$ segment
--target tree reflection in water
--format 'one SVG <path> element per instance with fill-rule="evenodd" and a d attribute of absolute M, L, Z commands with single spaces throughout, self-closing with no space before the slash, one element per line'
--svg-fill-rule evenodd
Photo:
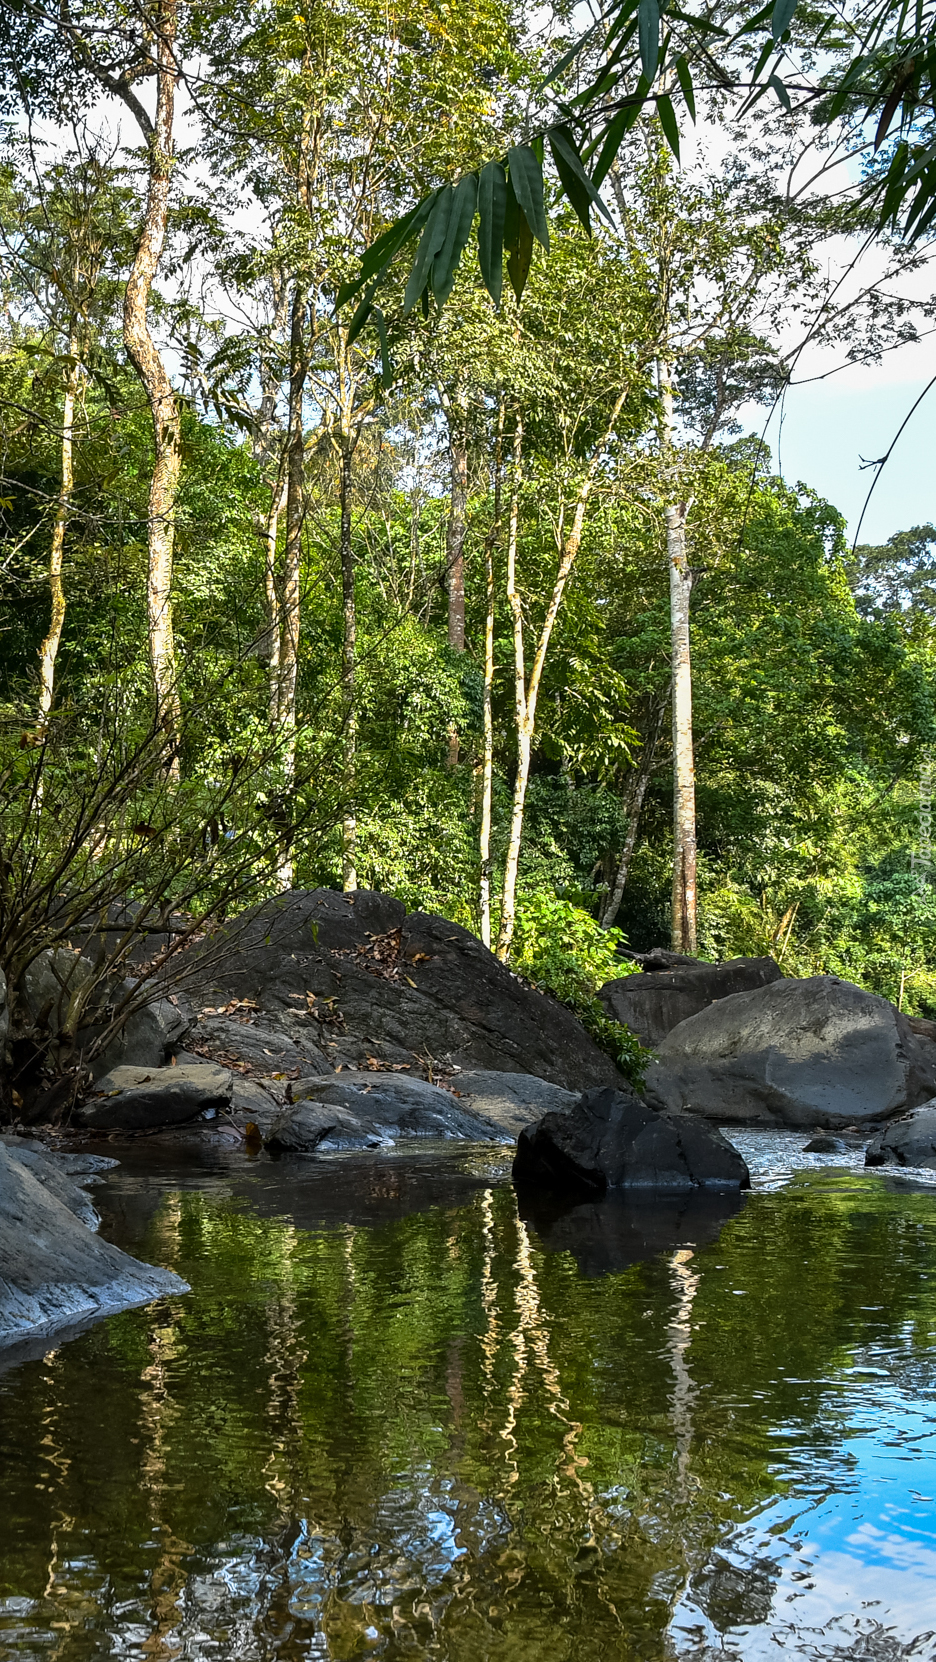
<path fill-rule="evenodd" d="M 0 1553 L 0 1653 L 14 1657 L 95 1658 L 438 1658 L 445 1662 L 566 1662 L 775 1657 L 779 1644 L 806 1658 L 934 1656 L 936 1547 L 926 1468 L 934 1438 L 935 1197 L 847 1173 L 808 1172 L 784 1189 L 728 1204 L 629 1201 L 564 1210 L 517 1202 L 503 1178 L 437 1154 L 435 1170 L 398 1167 L 380 1182 L 366 1163 L 267 1168 L 247 1180 L 234 1164 L 183 1188 L 173 1173 L 117 1171 L 98 1194 L 111 1234 L 185 1275 L 193 1294 L 111 1319 L 70 1344 L 0 1375 L 0 1444 L 5 1514 Z"/>

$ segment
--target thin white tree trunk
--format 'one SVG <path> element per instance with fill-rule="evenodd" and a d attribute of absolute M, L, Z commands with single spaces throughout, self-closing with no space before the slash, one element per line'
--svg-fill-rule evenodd
<path fill-rule="evenodd" d="M 459 390 L 448 404 L 450 463 L 450 502 L 446 541 L 446 571 L 448 602 L 448 643 L 458 654 L 465 651 L 465 579 L 464 550 L 466 531 L 467 489 L 467 402 L 464 394 Z M 457 767 L 459 758 L 459 735 L 454 724 L 449 727 L 447 765 L 451 768 Z"/>
<path fill-rule="evenodd" d="M 304 348 L 305 288 L 297 281 L 293 296 L 290 333 L 290 373 L 287 442 L 286 525 L 280 618 L 276 713 L 276 727 L 283 772 L 283 817 L 291 822 L 296 753 L 296 703 L 301 612 L 301 564 L 304 511 L 304 454 L 303 403 L 306 369 Z M 291 837 L 288 824 L 284 833 L 278 868 L 278 880 L 281 890 L 292 889 L 294 877 Z"/>
<path fill-rule="evenodd" d="M 342 706 L 344 749 L 344 780 L 345 810 L 342 829 L 342 879 L 344 893 L 354 893 L 357 888 L 356 856 L 357 846 L 356 791 L 356 614 L 355 569 L 351 521 L 351 483 L 353 448 L 350 435 L 345 433 L 340 454 L 340 543 L 343 607 L 342 684 Z"/>
<path fill-rule="evenodd" d="M 537 702 L 546 656 L 566 585 L 579 551 L 587 506 L 606 446 L 614 432 L 626 395 L 626 389 L 619 394 L 602 439 L 597 443 L 575 503 L 570 529 L 562 541 L 556 578 L 539 639 L 528 683 L 525 675 L 522 608 L 516 585 L 516 536 L 512 534 L 508 544 L 507 594 L 514 620 L 515 671 L 515 693 L 518 739 L 518 762 L 513 799 L 510 834 L 506 859 L 497 957 L 503 962 L 508 961 L 515 927 L 517 876 Z"/>
<path fill-rule="evenodd" d="M 269 507 L 263 531 L 265 592 L 267 617 L 267 645 L 269 689 L 270 728 L 275 731 L 279 720 L 279 709 L 282 643 L 282 608 L 277 581 L 277 556 L 279 524 L 286 501 L 285 487 L 278 479 L 272 487 Z"/>
<path fill-rule="evenodd" d="M 689 504 L 685 501 L 671 501 L 664 510 L 670 595 L 673 765 L 674 771 L 674 820 L 671 929 L 673 950 L 693 956 L 697 949 L 696 831 L 690 638 L 690 596 L 692 579 L 686 552 L 686 524 Z M 670 365 L 661 359 L 657 369 L 661 406 L 661 449 L 664 468 L 674 486 L 672 463 L 673 439 L 673 400 Z"/>
<path fill-rule="evenodd" d="M 51 610 L 49 629 L 39 649 L 40 671 L 39 715 L 41 729 L 47 727 L 54 694 L 55 667 L 62 634 L 66 609 L 66 601 L 63 580 L 63 559 L 65 532 L 70 512 L 73 492 L 73 441 L 74 415 L 79 373 L 77 340 L 73 334 L 69 341 L 69 365 L 66 372 L 61 451 L 61 486 L 51 541 L 49 567 Z"/>
<path fill-rule="evenodd" d="M 485 544 L 486 605 L 484 647 L 483 742 L 481 819 L 479 841 L 480 865 L 479 904 L 481 938 L 484 946 L 491 947 L 491 849 L 493 770 L 493 720 L 492 697 L 494 670 L 495 585 L 494 554 L 500 531 L 502 481 L 501 477 L 504 413 L 504 401 L 500 399 L 495 456 L 494 511 L 493 523 Z M 519 455 L 515 441 L 515 463 L 511 502 L 511 518 L 515 545 L 517 516 L 519 510 L 517 490 L 518 485 Z"/>
<path fill-rule="evenodd" d="M 147 605 L 150 656 L 158 718 L 173 742 L 178 736 L 180 713 L 171 597 L 176 507 L 181 460 L 179 409 L 165 366 L 149 330 L 147 312 L 153 281 L 165 245 L 173 155 L 173 126 L 176 79 L 175 43 L 179 0 L 162 0 L 157 19 L 156 68 L 156 115 L 149 141 L 149 170 L 146 207 L 143 228 L 127 284 L 123 316 L 123 339 L 131 360 L 147 394 L 153 423 L 155 454 L 149 495 Z M 178 776 L 178 757 L 174 757 L 172 772 Z"/>

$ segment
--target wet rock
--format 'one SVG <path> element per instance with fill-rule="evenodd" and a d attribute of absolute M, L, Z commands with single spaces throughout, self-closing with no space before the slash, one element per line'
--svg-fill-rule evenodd
<path fill-rule="evenodd" d="M 603 1087 L 585 1093 L 570 1113 L 550 1113 L 520 1133 L 512 1174 L 518 1186 L 536 1185 L 556 1193 L 638 1187 L 675 1191 L 699 1187 L 749 1187 L 749 1173 L 741 1156 L 716 1129 L 688 1117 L 657 1113 L 631 1091 Z"/>
<path fill-rule="evenodd" d="M 892 1165 L 936 1169 L 936 1098 L 921 1105 L 909 1114 L 893 1121 L 873 1139 L 866 1150 L 865 1163 L 869 1167 Z"/>
<path fill-rule="evenodd" d="M 473 1111 L 500 1129 L 506 1139 L 514 1141 L 524 1127 L 535 1122 L 547 1112 L 568 1112 L 579 1099 L 579 1094 L 528 1074 L 478 1070 L 469 1070 L 456 1076 L 453 1082 L 463 1099 L 467 1099 Z"/>
<path fill-rule="evenodd" d="M 831 1129 L 876 1121 L 917 1105 L 936 1093 L 936 1050 L 912 1034 L 905 1018 L 887 1001 L 836 977 L 820 976 L 801 980 L 785 979 L 720 1000 L 678 1025 L 657 1047 L 658 1060 L 646 1070 L 646 1095 L 653 1104 L 672 1112 L 697 1114 L 716 1121 Z"/>
<path fill-rule="evenodd" d="M 327 1104 L 312 1100 L 281 1110 L 269 1118 L 266 1130 L 257 1122 L 264 1136 L 264 1144 L 272 1153 L 294 1153 L 307 1154 L 380 1147 L 386 1141 L 378 1127 L 355 1108 L 347 1108 L 337 1104 Z"/>
<path fill-rule="evenodd" d="M 186 954 L 187 983 L 201 1007 L 222 1008 L 234 999 L 255 1004 L 264 1024 L 311 1039 L 331 1063 L 425 1064 L 429 1058 L 464 1069 L 526 1073 L 573 1090 L 620 1079 L 614 1063 L 592 1040 L 570 1010 L 521 983 L 469 932 L 443 918 L 417 912 L 408 915 L 399 901 L 364 889 L 351 896 L 318 890 L 298 891 L 263 904 Z"/>
<path fill-rule="evenodd" d="M 377 1073 L 372 1075 L 336 1076 L 329 1080 L 310 1079 L 292 1087 L 293 1100 L 338 1106 L 359 1116 L 369 1129 L 376 1127 L 383 1138 L 428 1137 L 467 1140 L 498 1140 L 498 1129 L 450 1091 L 416 1078 L 409 1078 L 399 1074 Z"/>
<path fill-rule="evenodd" d="M 156 1069 L 120 1067 L 96 1082 L 93 1093 L 83 1103 L 80 1110 L 81 1123 L 91 1127 L 127 1130 L 143 1130 L 184 1123 L 207 1111 L 217 1112 L 230 1108 L 232 1097 L 232 1078 L 229 1071 L 211 1063 L 197 1066 L 181 1066 Z"/>
<path fill-rule="evenodd" d="M 824 1133 L 813 1138 L 804 1145 L 803 1152 L 826 1154 L 841 1153 L 847 1151 L 847 1144 L 842 1138 L 829 1133 Z"/>
<path fill-rule="evenodd" d="M 689 1254 L 716 1240 L 723 1226 L 746 1202 L 739 1186 L 719 1191 L 697 1188 L 676 1192 L 652 1193 L 631 1189 L 610 1191 L 598 1198 L 571 1204 L 541 1190 L 519 1189 L 518 1208 L 522 1220 L 533 1228 L 548 1251 L 572 1253 L 582 1274 L 590 1279 L 619 1272 L 659 1254 L 682 1250 Z"/>
<path fill-rule="evenodd" d="M 642 974 L 631 974 L 606 983 L 598 995 L 610 1015 L 633 1031 L 647 1047 L 655 1048 L 680 1023 L 721 999 L 782 980 L 782 971 L 771 957 L 734 959 L 715 965 L 664 952 L 658 951 L 644 956 Z"/>
<path fill-rule="evenodd" d="M 169 1271 L 136 1262 L 117 1248 L 98 1238 L 81 1218 L 89 1202 L 83 1190 L 55 1171 L 52 1160 L 27 1159 L 0 1143 L 0 1347 L 32 1336 L 188 1290 L 186 1284 Z"/>

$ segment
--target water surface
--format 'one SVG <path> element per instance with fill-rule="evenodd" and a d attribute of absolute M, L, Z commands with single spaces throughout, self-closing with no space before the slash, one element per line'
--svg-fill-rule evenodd
<path fill-rule="evenodd" d="M 109 1319 L 71 1342 L 0 1373 L 0 1654 L 3 1658 L 296 1659 L 528 1662 L 742 1658 L 936 1658 L 936 1188 L 799 1152 L 804 1139 L 747 1133 L 742 1140 L 758 1186 L 743 1204 L 588 1207 L 564 1216 L 515 1199 L 500 1151 L 469 1149 L 277 1163 L 215 1148 L 196 1158 L 138 1143 L 95 1193 L 107 1236 L 186 1277 L 193 1292 Z"/>

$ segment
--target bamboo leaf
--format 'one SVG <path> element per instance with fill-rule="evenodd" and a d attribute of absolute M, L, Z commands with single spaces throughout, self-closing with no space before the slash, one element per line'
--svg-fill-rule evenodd
<path fill-rule="evenodd" d="M 676 72 L 690 118 L 695 124 L 696 118 L 696 109 L 692 77 L 688 62 L 684 55 L 680 55 L 677 59 L 675 64 Z"/>
<path fill-rule="evenodd" d="M 639 0 L 638 17 L 638 30 L 640 51 L 643 73 L 649 84 L 653 81 L 658 67 L 660 35 L 660 11 L 659 0 Z"/>
<path fill-rule="evenodd" d="M 403 306 L 404 315 L 409 312 L 426 289 L 428 276 L 435 256 L 445 239 L 454 196 L 454 189 L 450 186 L 443 186 L 438 191 L 421 237 L 415 261 L 405 290 Z"/>
<path fill-rule="evenodd" d="M 624 136 L 636 123 L 644 106 L 649 87 L 644 77 L 642 77 L 633 96 L 633 103 L 620 109 L 608 126 L 598 161 L 592 172 L 592 182 L 599 188 L 615 160 Z"/>
<path fill-rule="evenodd" d="M 611 217 L 597 190 L 587 173 L 570 129 L 562 124 L 549 130 L 547 135 L 555 164 L 563 187 L 576 213 L 586 230 L 590 232 L 590 208 L 592 204 L 611 222 Z"/>
<path fill-rule="evenodd" d="M 381 359 L 381 377 L 385 390 L 391 386 L 393 378 L 393 366 L 389 348 L 385 316 L 380 307 L 373 306 L 371 314 L 377 330 L 380 345 Z"/>
<path fill-rule="evenodd" d="M 372 295 L 377 284 L 373 283 L 370 287 L 355 311 L 348 327 L 347 342 L 349 346 L 353 344 L 366 324 L 373 310 Z"/>
<path fill-rule="evenodd" d="M 507 178 L 505 166 L 499 160 L 487 164 L 481 171 L 478 190 L 479 225 L 478 232 L 478 253 L 482 278 L 495 306 L 500 306 L 503 278 L 503 257 L 505 213 L 507 200 Z"/>
<path fill-rule="evenodd" d="M 432 193 L 407 214 L 390 226 L 364 253 L 357 278 L 342 285 L 336 294 L 335 305 L 339 307 L 355 296 L 372 276 L 384 270 L 410 237 L 414 236 L 425 222 L 432 208 L 437 193 Z"/>
<path fill-rule="evenodd" d="M 548 253 L 549 247 L 549 236 L 545 212 L 542 162 L 538 160 L 531 146 L 516 146 L 509 150 L 507 156 L 510 180 L 516 200 L 522 209 L 530 229 Z"/>
<path fill-rule="evenodd" d="M 478 179 L 475 173 L 464 175 L 455 186 L 445 239 L 433 262 L 430 281 L 438 305 L 442 306 L 450 295 L 461 256 L 470 234 L 476 209 L 478 190 Z"/>
<path fill-rule="evenodd" d="M 679 161 L 679 133 L 678 124 L 672 102 L 668 95 L 660 95 L 657 100 L 657 110 L 663 132 L 669 146 L 675 157 Z"/>
<path fill-rule="evenodd" d="M 771 31 L 773 40 L 777 41 L 784 34 L 791 24 L 796 8 L 797 0 L 775 0 L 771 14 Z"/>
<path fill-rule="evenodd" d="M 517 216 L 518 224 L 518 239 L 508 250 L 507 268 L 509 277 L 516 299 L 520 302 L 529 273 L 532 260 L 533 246 L 533 234 L 524 212 L 520 211 Z"/>
<path fill-rule="evenodd" d="M 775 93 L 787 113 L 791 113 L 792 107 L 789 94 L 783 81 L 775 74 L 771 74 L 767 83 Z"/>

